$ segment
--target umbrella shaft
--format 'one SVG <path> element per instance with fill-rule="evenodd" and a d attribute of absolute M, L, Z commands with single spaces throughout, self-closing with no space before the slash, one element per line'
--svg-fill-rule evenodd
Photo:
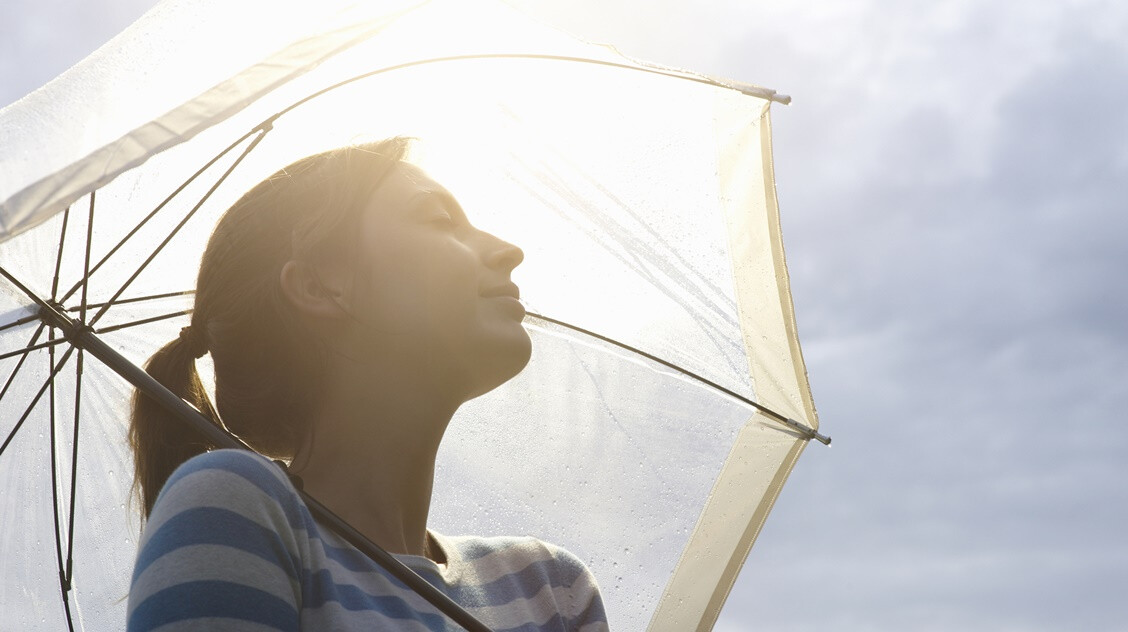
<path fill-rule="evenodd" d="M 40 314 L 44 321 L 62 330 L 72 344 L 97 358 L 147 396 L 155 400 L 201 434 L 216 447 L 240 449 L 253 451 L 251 447 L 230 433 L 214 424 L 193 407 L 161 384 L 146 372 L 123 356 L 95 335 L 89 327 L 84 327 L 51 304 L 40 303 Z M 470 632 L 490 632 L 489 628 L 436 588 L 378 545 L 372 542 L 315 499 L 299 489 L 299 493 L 315 518 L 327 526 L 454 621 Z"/>

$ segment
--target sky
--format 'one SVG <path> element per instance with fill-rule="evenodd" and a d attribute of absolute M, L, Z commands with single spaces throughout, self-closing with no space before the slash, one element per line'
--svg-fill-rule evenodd
<path fill-rule="evenodd" d="M 734 589 L 715 630 L 1115 630 L 1128 622 L 1128 537 L 1128 430 L 1123 422 L 1128 403 L 1128 212 L 1128 4 L 1112 1 L 1011 2 L 858 0 L 773 2 L 574 1 L 523 2 L 542 18 L 595 41 L 612 42 L 627 55 L 772 87 L 795 98 L 790 106 L 773 106 L 776 177 L 797 319 L 823 433 L 834 436 L 833 448 L 811 445 L 795 468 Z M 76 62 L 152 6 L 147 0 L 14 0 L 0 6 L 0 105 L 15 100 Z"/>

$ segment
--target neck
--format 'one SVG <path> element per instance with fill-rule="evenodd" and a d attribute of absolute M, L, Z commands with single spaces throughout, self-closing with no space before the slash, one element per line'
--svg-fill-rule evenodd
<path fill-rule="evenodd" d="M 293 470 L 303 478 L 304 489 L 375 543 L 392 553 L 426 555 L 426 528 L 431 498 L 436 454 L 445 429 L 458 406 L 435 395 L 439 390 L 401 367 L 365 367 L 359 370 L 355 365 L 333 373 L 343 378 L 331 380 L 325 401 L 313 419 L 313 434 L 294 459 Z"/>

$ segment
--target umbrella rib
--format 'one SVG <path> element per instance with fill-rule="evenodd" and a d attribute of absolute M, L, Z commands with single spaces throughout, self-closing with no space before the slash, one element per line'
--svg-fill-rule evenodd
<path fill-rule="evenodd" d="M 52 282 L 51 297 L 52 302 L 56 299 L 58 287 L 65 240 L 70 210 L 70 205 L 64 211 L 60 235 L 54 274 Z"/>
<path fill-rule="evenodd" d="M 2 455 L 32 411 L 47 390 L 54 378 L 69 358 L 75 347 L 69 347 L 52 370 L 47 379 L 31 401 L 3 443 L 0 447 L 0 455 Z"/>
<path fill-rule="evenodd" d="M 238 139 L 210 160 L 180 185 L 151 211 L 93 266 L 91 268 L 89 274 L 93 274 L 129 240 L 172 200 L 208 169 L 249 137 L 258 132 L 260 128 L 255 128 Z M 59 302 L 64 302 L 72 296 L 81 286 L 85 279 L 75 283 L 61 298 Z"/>
<path fill-rule="evenodd" d="M 0 389 L 0 401 L 2 401 L 14 379 L 28 356 L 26 353 L 36 347 L 36 342 L 43 331 L 47 326 L 41 322 L 34 332 L 29 342 L 30 348 L 21 350 L 13 355 L 18 355 L 23 354 L 6 381 L 2 389 Z"/>
<path fill-rule="evenodd" d="M 70 493 L 67 526 L 67 552 L 65 564 L 61 577 L 64 601 L 71 588 L 73 577 L 73 553 L 77 483 L 78 450 L 80 437 L 80 415 L 83 377 L 84 351 L 79 347 L 76 362 L 73 432 L 72 441 Z M 86 320 L 94 217 L 96 198 L 96 191 L 91 191 L 90 198 L 81 295 L 79 324 L 84 324 Z M 54 381 L 53 375 L 51 380 L 52 386 Z"/>
<path fill-rule="evenodd" d="M 116 306 L 146 301 L 194 295 L 195 290 L 187 290 L 115 300 L 111 302 L 89 303 L 87 308 L 100 308 L 106 305 Z M 0 332 L 41 319 L 40 314 L 31 314 L 4 325 L 0 325 Z M 6 353 L 0 355 L 0 360 L 35 349 L 29 348 Z M 79 311 L 82 307 L 74 306 L 65 309 L 70 312 Z M 101 329 L 100 332 L 111 331 L 122 327 L 116 326 L 111 328 Z M 45 346 L 49 343 L 42 343 L 38 348 Z M 134 324 L 144 324 L 139 321 Z"/>
<path fill-rule="evenodd" d="M 16 278 L 0 264 L 0 274 L 15 286 L 41 308 L 45 307 L 47 303 Z M 37 313 L 17 320 L 16 322 L 8 324 L 3 328 L 7 328 L 28 322 L 42 317 Z M 34 334 L 29 344 L 34 344 L 44 327 L 42 322 Z M 11 381 L 11 377 L 8 382 L 0 393 L 1 400 Z M 22 359 L 12 374 L 13 378 L 22 363 Z"/>
<path fill-rule="evenodd" d="M 84 353 L 83 349 L 79 348 L 76 363 L 76 378 L 71 473 L 70 497 L 68 523 L 67 557 L 65 567 L 64 586 L 66 591 L 70 590 L 73 578 L 73 552 L 75 521 L 78 452 L 80 421 L 81 397 Z"/>
<path fill-rule="evenodd" d="M 180 230 L 195 214 L 234 170 L 261 141 L 264 137 L 269 128 L 262 128 L 262 132 L 252 141 L 209 189 L 199 201 L 172 230 L 169 234 L 152 252 L 130 277 L 96 313 L 89 322 L 90 326 L 97 322 L 129 286 L 176 235 Z"/>
<path fill-rule="evenodd" d="M 15 286 L 41 308 L 48 308 L 50 305 L 29 288 L 21 282 L 7 270 L 4 266 L 0 265 L 0 274 Z"/>
<path fill-rule="evenodd" d="M 141 325 L 168 319 L 180 316 L 191 314 L 193 310 L 189 309 L 176 312 L 140 319 L 103 328 L 97 329 L 95 333 L 102 334 Z"/>
<path fill-rule="evenodd" d="M 76 360 L 73 431 L 72 440 L 70 494 L 68 516 L 67 553 L 63 578 L 63 593 L 69 592 L 73 578 L 73 553 L 77 480 L 78 450 L 80 435 L 80 417 L 83 377 L 84 351 L 80 346 Z M 91 191 L 90 198 L 81 296 L 79 324 L 85 324 L 86 319 L 94 218 L 96 199 L 96 191 Z"/>
<path fill-rule="evenodd" d="M 652 354 L 627 344 L 578 326 L 533 312 L 529 311 L 527 315 L 592 337 L 635 354 L 662 365 L 738 400 L 756 409 L 776 421 L 781 423 L 798 432 L 806 439 L 815 439 L 826 445 L 830 445 L 831 439 L 806 426 L 788 417 L 712 381 L 707 378 Z"/>
<path fill-rule="evenodd" d="M 65 337 L 61 338 L 52 338 L 40 343 L 34 343 L 34 341 L 24 348 L 0 354 L 0 360 L 5 359 L 19 355 L 25 355 L 33 351 L 46 348 L 52 348 L 59 344 L 68 341 Z"/>
<path fill-rule="evenodd" d="M 47 380 L 34 397 L 3 443 L 0 447 L 0 456 L 4 452 L 30 414 L 30 413 L 49 386 L 58 372 L 74 350 L 72 345 L 64 354 L 57 365 L 53 368 Z M 4 268 L 0 265 L 0 274 L 36 303 L 42 309 L 51 310 L 50 306 Z M 0 401 L 4 397 L 27 357 L 30 349 L 26 349 L 0 392 Z M 30 341 L 30 345 L 34 346 L 35 342 L 46 327 L 45 321 L 38 326 Z"/>
<path fill-rule="evenodd" d="M 34 321 L 41 319 L 38 314 L 31 314 L 20 318 L 15 321 L 2 325 L 0 325 L 0 331 L 2 331 L 28 323 Z"/>
<path fill-rule="evenodd" d="M 191 295 L 195 293 L 192 289 L 184 291 L 170 292 L 144 296 L 121 299 L 114 301 L 88 304 L 88 308 L 100 308 L 107 305 L 114 306 L 151 300 L 155 300 Z M 69 307 L 66 311 L 78 311 L 80 307 Z"/>
<path fill-rule="evenodd" d="M 375 70 L 346 79 L 304 97 L 265 120 L 259 127 L 270 124 L 280 116 L 309 101 L 338 88 L 363 79 L 388 72 L 418 66 L 455 61 L 494 59 L 518 59 L 559 61 L 590 64 L 636 71 L 679 79 L 721 88 L 735 90 L 744 94 L 772 101 L 787 102 L 791 97 L 778 96 L 766 90 L 757 91 L 753 85 L 745 88 L 720 81 L 714 78 L 670 69 L 581 57 L 549 54 L 515 53 L 491 53 L 447 56 L 432 58 L 403 63 Z"/>
<path fill-rule="evenodd" d="M 57 460 L 56 404 L 56 395 L 54 379 L 51 379 L 49 390 L 49 440 L 51 479 L 52 509 L 54 528 L 54 535 L 61 594 L 69 630 L 73 631 L 73 624 L 68 596 L 69 586 L 67 581 L 63 559 L 60 525 L 58 489 Z M 49 367 L 53 367 L 55 362 L 55 349 L 51 346 L 48 357 Z M 52 326 L 50 335 L 54 335 Z"/>
<path fill-rule="evenodd" d="M 92 245 L 92 232 L 94 219 L 95 201 L 96 191 L 90 192 L 90 199 L 89 212 L 87 226 L 87 236 L 85 250 L 84 273 L 81 283 L 80 322 L 86 323 L 87 299 L 90 272 L 90 257 Z"/>

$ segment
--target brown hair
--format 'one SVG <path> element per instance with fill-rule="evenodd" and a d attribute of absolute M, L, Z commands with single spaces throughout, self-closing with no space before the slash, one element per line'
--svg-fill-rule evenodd
<path fill-rule="evenodd" d="M 282 294 L 279 272 L 289 259 L 312 260 L 343 244 L 371 195 L 407 151 L 408 139 L 398 138 L 341 148 L 310 156 L 287 166 L 248 191 L 219 219 L 201 259 L 190 327 L 179 337 L 157 351 L 144 367 L 160 383 L 198 409 L 212 423 L 225 427 L 263 454 L 274 458 L 291 459 L 309 432 L 308 421 L 322 389 L 319 379 L 326 358 L 321 342 L 306 331 Z M 134 484 L 147 519 L 159 492 L 171 473 L 183 462 L 214 447 L 153 400 L 137 391 L 133 395 L 129 437 L 135 460 Z M 195 367 L 195 358 L 210 351 L 214 363 L 216 406 L 212 407 Z"/>

